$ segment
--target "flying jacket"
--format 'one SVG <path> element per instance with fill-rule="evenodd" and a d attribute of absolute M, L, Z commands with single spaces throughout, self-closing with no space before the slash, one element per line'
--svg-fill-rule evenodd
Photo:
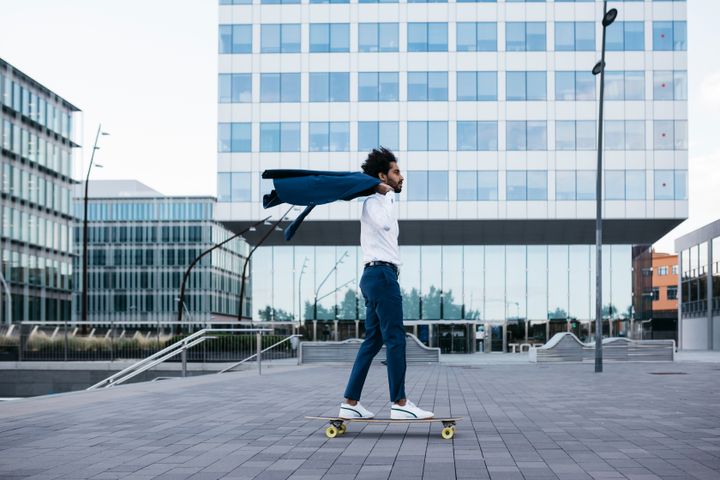
<path fill-rule="evenodd" d="M 287 242 L 292 238 L 302 222 L 316 205 L 326 204 L 339 200 L 349 201 L 356 198 L 373 194 L 376 186 L 381 183 L 379 179 L 360 172 L 341 172 L 283 169 L 276 169 L 263 171 L 262 178 L 273 180 L 274 188 L 270 193 L 263 196 L 263 208 L 270 208 L 283 203 L 306 206 L 305 210 L 285 229 L 284 235 Z"/>

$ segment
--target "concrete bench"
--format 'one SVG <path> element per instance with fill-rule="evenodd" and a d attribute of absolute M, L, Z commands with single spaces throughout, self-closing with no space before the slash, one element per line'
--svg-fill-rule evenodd
<path fill-rule="evenodd" d="M 309 342 L 305 341 L 300 343 L 300 362 L 304 364 L 313 363 L 353 363 L 363 339 L 350 339 L 343 341 Z M 440 359 L 440 348 L 428 348 L 412 334 L 406 334 L 406 362 L 411 363 L 426 363 L 430 362 L 437 363 Z M 373 361 L 377 363 L 386 360 L 386 347 L 384 345 Z"/>
<path fill-rule="evenodd" d="M 626 338 L 615 337 L 603 339 L 603 360 L 614 361 L 674 361 L 675 344 L 674 340 L 634 340 Z M 573 333 L 563 332 L 555 335 L 543 347 L 531 347 L 529 353 L 529 360 L 536 363 L 547 362 L 571 362 L 594 361 L 595 355 L 595 343 L 582 343 Z"/>

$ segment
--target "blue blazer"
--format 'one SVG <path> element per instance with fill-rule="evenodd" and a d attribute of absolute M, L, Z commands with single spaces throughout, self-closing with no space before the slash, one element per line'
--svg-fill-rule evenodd
<path fill-rule="evenodd" d="M 379 179 L 360 172 L 339 172 L 285 169 L 263 171 L 262 178 L 273 180 L 274 190 L 263 196 L 263 208 L 270 208 L 285 203 L 289 204 L 306 206 L 305 210 L 285 229 L 284 234 L 287 242 L 292 238 L 302 222 L 316 205 L 326 204 L 339 200 L 349 201 L 356 198 L 373 194 L 376 186 L 380 183 Z"/>

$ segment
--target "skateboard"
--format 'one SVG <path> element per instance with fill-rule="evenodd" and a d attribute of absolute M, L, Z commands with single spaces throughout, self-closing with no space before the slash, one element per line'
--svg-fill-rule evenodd
<path fill-rule="evenodd" d="M 325 428 L 325 433 L 328 438 L 334 438 L 345 433 L 347 429 L 347 424 L 354 422 L 389 424 L 424 423 L 442 423 L 443 427 L 441 434 L 442 438 L 447 439 L 452 439 L 454 435 L 456 422 L 462 419 L 462 417 L 450 417 L 423 419 L 403 419 L 373 418 L 369 419 L 363 418 L 349 418 L 314 416 L 305 416 L 306 419 L 327 421 L 330 424 Z"/>

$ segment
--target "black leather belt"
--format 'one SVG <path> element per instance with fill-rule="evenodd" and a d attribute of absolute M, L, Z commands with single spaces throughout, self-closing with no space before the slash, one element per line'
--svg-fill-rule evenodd
<path fill-rule="evenodd" d="M 386 266 L 390 267 L 399 277 L 399 270 L 398 266 L 390 262 L 380 261 L 372 261 L 365 264 L 365 268 L 377 266 Z"/>

